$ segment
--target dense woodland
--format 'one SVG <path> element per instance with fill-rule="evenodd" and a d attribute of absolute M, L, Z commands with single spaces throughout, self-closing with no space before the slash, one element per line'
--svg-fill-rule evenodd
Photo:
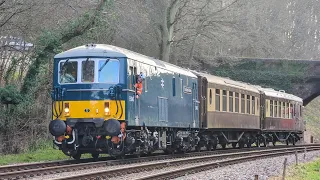
<path fill-rule="evenodd" d="M 67 49 L 88 43 L 99 43 L 110 44 L 122 47 L 191 69 L 198 69 L 203 62 L 215 65 L 219 63 L 218 58 L 225 57 L 243 57 L 305 59 L 319 59 L 320 35 L 318 20 L 320 16 L 320 5 L 318 0 L 202 0 L 0 0 L 0 153 L 17 153 L 25 150 L 31 146 L 36 146 L 39 140 L 48 138 L 48 123 L 51 117 L 51 103 L 50 94 L 52 78 L 52 59 L 55 54 Z"/>

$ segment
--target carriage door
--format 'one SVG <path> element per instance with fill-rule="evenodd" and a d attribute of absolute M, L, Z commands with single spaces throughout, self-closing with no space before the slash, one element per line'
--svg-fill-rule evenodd
<path fill-rule="evenodd" d="M 192 121 L 192 127 L 196 127 L 199 121 L 199 104 L 200 102 L 198 100 L 198 88 L 196 83 L 193 83 L 192 90 L 192 117 L 193 117 L 192 119 L 193 123 Z"/>

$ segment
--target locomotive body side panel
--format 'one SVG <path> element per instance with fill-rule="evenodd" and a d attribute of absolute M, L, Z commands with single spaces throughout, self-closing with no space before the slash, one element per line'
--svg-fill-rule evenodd
<path fill-rule="evenodd" d="M 196 113 L 198 107 L 194 105 L 195 96 L 197 88 L 197 79 L 193 76 L 182 73 L 180 69 L 172 69 L 168 68 L 168 65 L 158 61 L 154 64 L 139 60 L 128 59 L 128 73 L 127 80 L 129 89 L 134 90 L 133 88 L 135 83 L 135 75 L 141 72 L 144 74 L 145 78 L 143 81 L 143 91 L 139 99 L 134 98 L 136 93 L 128 94 L 128 108 L 129 112 L 128 123 L 129 126 L 141 126 L 144 124 L 150 127 L 162 127 L 199 128 L 199 123 L 198 116 Z"/>

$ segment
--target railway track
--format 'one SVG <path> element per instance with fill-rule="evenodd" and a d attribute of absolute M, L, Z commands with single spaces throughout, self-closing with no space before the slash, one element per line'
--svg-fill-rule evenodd
<path fill-rule="evenodd" d="M 53 179 L 56 180 L 61 180 L 96 179 L 105 179 L 116 178 L 123 175 L 155 170 L 165 168 L 170 166 L 175 167 L 181 166 L 187 164 L 191 164 L 201 162 L 207 162 L 204 164 L 194 165 L 187 168 L 183 168 L 171 170 L 166 172 L 153 174 L 135 178 L 140 180 L 169 179 L 178 177 L 183 176 L 186 174 L 190 174 L 211 169 L 220 167 L 232 164 L 240 163 L 246 161 L 259 159 L 269 157 L 279 156 L 299 152 L 320 150 L 320 146 L 309 146 L 305 147 L 298 147 L 284 148 L 255 151 L 244 152 L 223 154 L 217 155 L 213 155 L 194 157 L 187 158 L 167 161 L 163 162 L 157 162 L 149 164 L 137 165 L 133 165 L 129 167 L 120 168 L 107 170 L 96 172 L 65 177 Z"/>
<path fill-rule="evenodd" d="M 132 158 L 119 160 L 111 160 L 111 157 L 107 160 L 101 160 L 97 162 L 93 162 L 92 163 L 93 159 L 87 159 L 80 161 L 71 160 L 63 161 L 59 161 L 40 163 L 36 163 L 17 165 L 4 166 L 0 166 L 0 179 L 13 179 L 30 178 L 42 175 L 46 175 L 80 170 L 94 168 L 104 167 L 108 166 L 128 164 L 145 162 L 174 159 L 183 158 L 187 159 L 188 158 L 195 159 L 196 156 L 198 160 L 206 160 L 200 157 L 208 157 L 216 159 L 234 156 L 237 154 L 241 155 L 256 154 L 263 151 L 271 151 L 287 149 L 290 147 L 286 146 L 274 146 L 276 147 L 271 147 L 243 149 L 230 149 L 214 151 L 209 151 L 193 153 L 182 154 L 153 156 L 136 158 Z M 320 150 L 320 145 L 299 145 L 293 148 L 305 149 L 303 147 L 318 147 Z"/>
<path fill-rule="evenodd" d="M 51 161 L 49 162 L 40 162 L 23 164 L 15 165 L 0 166 L 0 175 L 4 173 L 14 172 L 28 170 L 44 168 L 59 166 L 65 165 L 69 165 L 83 163 L 88 163 L 96 161 L 92 158 L 87 158 L 89 159 L 81 159 L 80 161 L 74 160 Z M 257 147 L 252 147 L 254 148 L 246 149 L 227 149 L 229 148 L 223 149 L 218 149 L 215 151 L 208 151 L 207 153 L 211 154 L 213 153 L 217 154 L 221 153 L 234 152 L 244 151 L 253 150 L 257 149 Z M 271 148 L 273 149 L 286 147 L 290 147 L 291 146 L 281 145 L 279 146 L 260 147 L 259 149 L 267 149 Z M 114 158 L 108 157 L 102 157 L 104 158 L 99 158 L 98 162 L 99 161 L 107 161 L 114 160 Z M 168 158 L 173 156 L 162 156 L 158 158 L 162 158 L 166 157 Z M 178 157 L 182 155 L 180 155 L 176 155 L 172 157 Z M 200 153 L 196 155 L 202 155 L 200 154 L 202 153 L 206 153 L 207 152 L 202 152 Z M 304 145 L 298 145 L 295 147 L 299 147 Z M 192 154 L 193 153 L 189 153 L 185 156 Z M 145 158 L 140 161 L 146 160 L 146 158 Z M 158 155 L 160 154 L 156 154 L 154 155 Z M 157 160 L 157 158 L 154 159 Z"/>

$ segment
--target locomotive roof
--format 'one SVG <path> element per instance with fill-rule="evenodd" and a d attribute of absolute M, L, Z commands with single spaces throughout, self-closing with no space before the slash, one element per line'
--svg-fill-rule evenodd
<path fill-rule="evenodd" d="M 287 93 L 286 93 L 283 91 L 277 91 L 273 89 L 269 88 L 263 88 L 259 86 L 257 86 L 261 92 L 262 91 L 266 96 L 272 97 L 286 99 L 298 102 L 303 102 L 303 99 L 297 96 Z"/>
<path fill-rule="evenodd" d="M 126 57 L 129 59 L 131 59 L 147 64 L 161 68 L 177 73 L 185 75 L 196 78 L 198 77 L 188 70 L 160 60 L 150 57 L 131 51 L 127 49 L 115 46 L 104 44 L 95 44 L 93 45 L 85 45 L 74 48 L 63 52 L 58 54 L 53 58 L 57 59 L 61 59 L 77 57 L 110 57 L 115 58 Z"/>
<path fill-rule="evenodd" d="M 200 75 L 201 76 L 205 77 L 209 83 L 213 83 L 227 86 L 236 88 L 253 92 L 259 93 L 259 90 L 255 87 L 247 83 L 237 81 L 227 78 L 216 76 L 210 74 L 195 72 L 193 72 Z"/>

